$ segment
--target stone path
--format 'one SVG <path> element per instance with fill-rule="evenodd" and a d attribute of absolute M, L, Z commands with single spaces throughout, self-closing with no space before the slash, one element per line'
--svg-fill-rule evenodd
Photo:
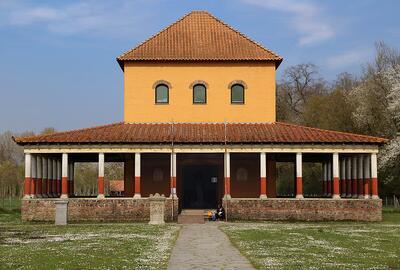
<path fill-rule="evenodd" d="M 245 257 L 243 257 L 237 249 L 233 247 L 226 235 L 218 229 L 218 225 L 214 223 L 208 223 L 204 224 L 197 224 L 183 225 L 170 259 L 168 267 L 169 270 L 194 269 L 254 269 Z"/>

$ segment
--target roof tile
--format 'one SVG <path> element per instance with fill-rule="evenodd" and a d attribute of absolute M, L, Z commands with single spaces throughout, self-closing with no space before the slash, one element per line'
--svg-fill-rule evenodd
<path fill-rule="evenodd" d="M 282 57 L 267 49 L 231 27 L 206 11 L 193 11 L 183 17 L 136 47 L 126 52 L 117 58 L 118 61 L 122 67 L 124 61 L 163 60 L 242 60 L 273 61 L 277 62 L 278 64 L 282 61 Z"/>
<path fill-rule="evenodd" d="M 32 144 L 68 144 L 111 143 L 171 143 L 172 141 L 176 143 L 287 143 L 363 143 L 382 144 L 388 141 L 382 138 L 368 136 L 320 129 L 284 123 L 279 122 L 271 123 L 224 123 L 125 123 L 119 123 L 83 129 L 29 137 L 16 138 L 15 140 L 19 145 Z"/>

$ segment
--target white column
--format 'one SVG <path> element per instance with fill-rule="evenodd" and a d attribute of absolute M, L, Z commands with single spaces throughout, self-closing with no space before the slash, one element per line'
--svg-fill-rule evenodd
<path fill-rule="evenodd" d="M 73 165 L 74 164 L 70 163 L 68 165 L 68 189 L 69 187 L 68 192 L 70 194 L 72 194 L 72 187 L 71 189 L 73 182 L 72 184 L 73 178 Z"/>
<path fill-rule="evenodd" d="M 378 182 L 377 175 L 377 157 L 376 153 L 372 153 L 371 156 L 371 172 L 372 192 L 371 190 L 372 195 L 371 198 L 374 199 L 379 199 L 378 192 L 378 185 L 377 180 Z"/>
<path fill-rule="evenodd" d="M 25 172 L 24 191 L 24 199 L 28 199 L 30 198 L 31 190 L 32 179 L 31 178 L 31 154 L 27 153 L 25 155 Z"/>
<path fill-rule="evenodd" d="M 43 175 L 42 174 L 42 158 L 41 156 L 37 156 L 37 162 L 36 160 L 37 168 L 37 180 L 36 193 L 37 197 L 42 197 L 42 189 L 43 187 L 42 182 L 43 184 L 42 179 Z"/>
<path fill-rule="evenodd" d="M 61 186 L 62 172 L 61 174 L 62 168 L 62 164 L 61 159 L 57 159 L 56 164 L 57 162 L 57 193 L 59 197 L 61 194 Z"/>
<path fill-rule="evenodd" d="M 48 159 L 45 157 L 42 158 L 42 164 L 43 178 L 43 182 L 44 190 L 47 192 L 42 192 L 42 196 L 44 197 L 48 197 Z"/>
<path fill-rule="evenodd" d="M 171 175 L 170 182 L 170 197 L 176 197 L 176 165 L 177 167 L 176 158 L 176 153 L 172 152 L 171 155 L 170 161 L 171 165 L 170 171 Z"/>
<path fill-rule="evenodd" d="M 103 199 L 105 198 L 104 193 L 104 153 L 99 153 L 98 160 L 98 194 L 97 198 L 99 199 Z"/>
<path fill-rule="evenodd" d="M 352 188 L 351 171 L 352 170 L 351 165 L 351 158 L 347 157 L 346 160 L 346 186 L 346 197 L 349 198 L 352 196 L 352 191 L 351 193 Z"/>
<path fill-rule="evenodd" d="M 51 197 L 53 196 L 53 191 L 52 193 L 53 185 L 53 160 L 49 158 L 48 161 L 47 172 L 48 180 L 50 189 L 48 191 L 48 196 Z"/>
<path fill-rule="evenodd" d="M 335 199 L 340 199 L 340 196 L 339 191 L 340 193 L 339 186 L 339 156 L 337 152 L 333 153 L 333 187 L 332 198 Z"/>
<path fill-rule="evenodd" d="M 303 194 L 303 190 L 302 171 L 302 153 L 296 153 L 296 198 L 298 199 L 302 199 L 304 198 Z"/>
<path fill-rule="evenodd" d="M 31 175 L 32 179 L 31 184 L 31 197 L 34 198 L 36 197 L 37 179 L 37 157 L 36 155 L 32 155 L 31 158 Z"/>
<path fill-rule="evenodd" d="M 135 164 L 134 172 L 135 180 L 134 178 L 135 184 L 135 190 L 134 199 L 138 199 L 141 198 L 141 154 L 139 153 L 135 153 L 135 157 L 134 166 Z"/>
<path fill-rule="evenodd" d="M 332 191 L 332 163 L 330 160 L 327 165 L 328 175 L 328 179 L 327 177 L 328 183 L 327 181 L 328 186 L 327 188 L 328 192 L 328 196 L 331 196 L 333 192 Z"/>
<path fill-rule="evenodd" d="M 358 196 L 357 176 L 357 158 L 358 157 L 354 156 L 352 158 L 351 169 L 352 167 L 352 198 L 357 198 Z"/>
<path fill-rule="evenodd" d="M 324 180 L 323 185 L 323 195 L 326 196 L 328 195 L 327 189 L 328 187 L 327 188 L 328 174 L 328 165 L 325 161 L 323 164 L 323 182 Z"/>
<path fill-rule="evenodd" d="M 267 187 L 266 168 L 266 154 L 265 152 L 261 152 L 260 155 L 260 199 L 266 199 L 267 197 Z"/>
<path fill-rule="evenodd" d="M 342 158 L 340 162 L 340 168 L 341 166 L 340 175 L 340 185 L 342 189 L 341 193 L 341 197 L 344 198 L 346 195 L 345 190 L 347 189 L 346 182 L 346 162 L 345 158 Z"/>
<path fill-rule="evenodd" d="M 358 155 L 357 162 L 357 183 L 358 197 L 359 199 L 363 199 L 364 198 L 363 191 L 363 177 L 364 179 L 363 172 L 363 157 L 362 155 Z"/>
<path fill-rule="evenodd" d="M 224 197 L 226 199 L 231 199 L 230 186 L 230 154 L 229 152 L 225 152 L 224 155 L 224 188 L 225 186 Z"/>
<path fill-rule="evenodd" d="M 369 194 L 370 190 L 369 189 L 369 185 L 371 177 L 370 166 L 370 157 L 369 155 L 365 155 L 363 160 L 364 162 L 364 180 L 365 182 L 363 183 L 364 187 L 364 199 L 369 199 Z"/>
<path fill-rule="evenodd" d="M 62 176 L 61 181 L 61 197 L 59 198 L 68 198 L 68 155 L 67 153 L 63 153 L 62 156 L 62 168 L 61 172 Z"/>

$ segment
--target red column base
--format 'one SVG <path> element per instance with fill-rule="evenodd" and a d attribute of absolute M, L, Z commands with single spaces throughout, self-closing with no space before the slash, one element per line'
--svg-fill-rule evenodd
<path fill-rule="evenodd" d="M 296 198 L 298 199 L 302 199 L 303 197 L 304 199 L 303 194 L 302 177 L 296 177 Z"/>
<path fill-rule="evenodd" d="M 26 197 L 30 195 L 31 193 L 31 179 L 30 177 L 26 177 L 24 181 L 24 194 Z"/>
<path fill-rule="evenodd" d="M 230 177 L 225 177 L 224 182 L 224 186 L 225 196 L 226 198 L 230 198 L 231 197 L 230 184 Z"/>
<path fill-rule="evenodd" d="M 36 187 L 37 183 L 36 178 L 31 178 L 30 193 L 31 195 L 35 195 L 36 193 Z"/>
<path fill-rule="evenodd" d="M 352 179 L 352 196 L 353 198 L 357 198 L 358 196 L 358 188 L 357 181 L 356 179 Z"/>
<path fill-rule="evenodd" d="M 62 177 L 61 184 L 61 197 L 67 198 L 68 196 L 68 178 L 66 177 Z"/>
<path fill-rule="evenodd" d="M 176 192 L 177 192 L 176 189 L 176 177 L 172 177 L 171 175 L 170 182 L 170 197 L 174 196 L 172 195 L 176 196 L 177 195 Z"/>
<path fill-rule="evenodd" d="M 98 180 L 98 196 L 96 197 L 100 198 L 104 198 L 104 177 L 100 177 L 99 175 Z"/>
<path fill-rule="evenodd" d="M 338 177 L 334 177 L 333 180 L 333 191 L 332 198 L 336 199 L 340 198 L 339 182 L 339 178 Z"/>
<path fill-rule="evenodd" d="M 372 178 L 371 181 L 371 187 L 372 199 L 379 199 L 378 192 L 378 185 L 377 178 Z"/>
<path fill-rule="evenodd" d="M 41 196 L 42 194 L 42 178 L 37 178 L 36 184 L 37 183 L 36 191 L 36 195 Z"/>
<path fill-rule="evenodd" d="M 267 181 L 266 177 L 261 177 L 260 180 L 260 198 L 267 198 Z"/>

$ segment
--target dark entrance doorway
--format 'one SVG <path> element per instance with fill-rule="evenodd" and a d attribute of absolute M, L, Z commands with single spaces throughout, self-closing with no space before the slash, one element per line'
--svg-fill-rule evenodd
<path fill-rule="evenodd" d="M 218 166 L 212 165 L 191 165 L 183 167 L 183 200 L 182 207 L 192 209 L 213 209 L 217 207 L 218 191 L 218 181 L 221 181 L 218 178 Z"/>

